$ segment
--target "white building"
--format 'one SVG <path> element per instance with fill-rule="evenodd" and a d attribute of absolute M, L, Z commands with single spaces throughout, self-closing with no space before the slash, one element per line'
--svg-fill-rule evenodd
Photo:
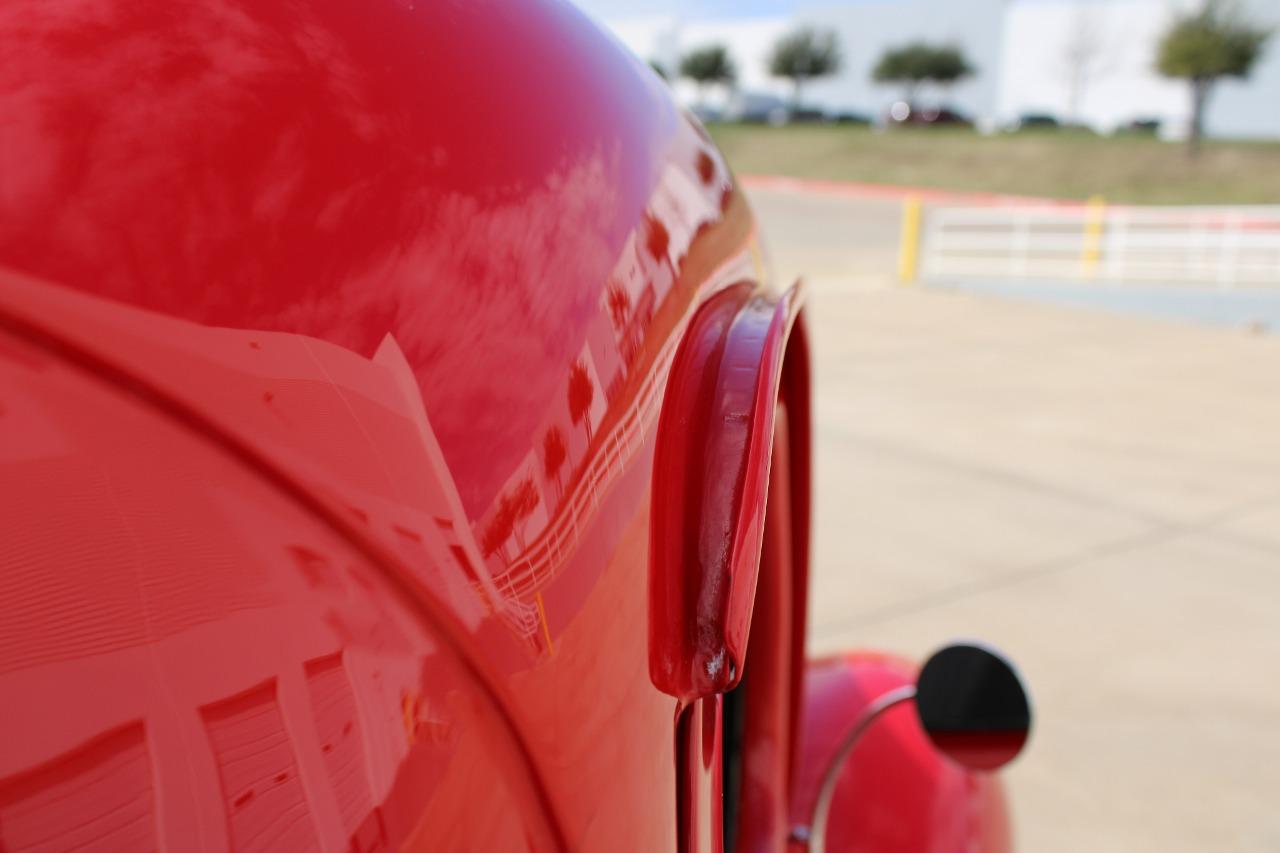
<path fill-rule="evenodd" d="M 1187 84 L 1160 76 L 1154 69 L 1157 43 L 1179 5 L 1168 0 L 1025 0 L 1010 3 L 1005 14 L 998 107 L 1001 116 L 1039 110 L 1078 119 L 1105 131 L 1137 118 L 1154 117 L 1176 132 L 1184 130 L 1191 109 Z M 1247 81 L 1223 80 L 1214 91 L 1208 105 L 1207 128 L 1213 135 L 1238 137 L 1280 137 L 1280 39 L 1273 39 Z M 1275 0 L 1246 0 L 1239 5 L 1251 19 L 1273 25 L 1280 22 L 1280 3 Z"/>
<path fill-rule="evenodd" d="M 1194 0 L 865 0 L 810 9 L 792 16 L 699 20 L 671 16 L 605 21 L 618 37 L 642 57 L 674 70 L 682 53 L 710 43 L 727 44 L 738 69 L 738 91 L 788 97 L 788 83 L 768 77 L 765 60 L 776 38 L 803 23 L 836 30 L 845 60 L 840 74 L 807 85 L 805 102 L 831 110 L 881 116 L 902 92 L 870 80 L 871 69 L 886 49 L 917 40 L 958 44 L 977 69 L 977 74 L 945 91 L 922 91 L 921 99 L 950 104 L 975 118 L 980 126 L 993 127 L 1029 112 L 1048 113 L 1108 131 L 1136 119 L 1160 119 L 1166 131 L 1184 128 L 1190 106 L 1185 84 L 1160 77 L 1154 70 L 1156 44 L 1172 16 Z M 1280 39 L 1277 35 L 1247 81 L 1223 80 L 1210 99 L 1207 118 L 1208 131 L 1219 136 L 1280 137 Z M 1280 25 L 1280 0 L 1241 0 L 1247 15 L 1265 24 Z M 726 102 L 726 92 L 699 93 L 686 81 L 679 81 L 676 90 L 689 103 L 702 96 L 713 106 Z"/>

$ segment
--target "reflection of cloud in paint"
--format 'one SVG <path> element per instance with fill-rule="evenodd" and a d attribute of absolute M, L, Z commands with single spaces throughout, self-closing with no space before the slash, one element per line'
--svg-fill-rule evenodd
<path fill-rule="evenodd" d="M 485 508 L 503 479 L 528 449 L 536 420 L 549 396 L 559 396 L 562 375 L 542 368 L 566 365 L 578 348 L 596 308 L 597 284 L 615 261 L 618 250 L 605 224 L 618 217 L 619 199 L 612 178 L 618 154 L 608 158 L 599 153 L 549 177 L 544 184 L 508 203 L 490 204 L 455 192 L 439 198 L 420 197 L 406 203 L 420 210 L 420 238 L 374 263 L 331 293 L 293 307 L 278 318 L 281 327 L 318 329 L 324 338 L 340 336 L 353 307 L 365 302 L 370 312 L 394 306 L 388 321 L 414 369 L 438 438 L 454 471 L 473 474 L 456 478 L 469 516 Z M 507 464 L 493 466 L 494 476 L 481 480 L 473 475 L 497 458 Z"/>
<path fill-rule="evenodd" d="M 448 5 L 446 15 L 385 3 L 366 7 L 330 1 L 288 8 L 230 0 L 171 10 L 159 4 L 14 1 L 0 7 L 0 36 L 8 46 L 0 77 L 6 119 L 0 131 L 0 265 L 203 324 L 302 333 L 369 356 L 389 331 L 405 346 L 469 515 L 480 513 L 527 450 L 571 354 L 580 348 L 592 307 L 652 187 L 675 116 L 648 75 L 609 47 L 571 8 L 520 2 Z M 535 22 L 547 38 L 527 36 Z"/>
<path fill-rule="evenodd" d="M 0 77 L 7 124 L 0 133 L 0 163 L 5 164 L 0 204 L 23 215 L 4 217 L 0 240 L 10 252 L 19 236 L 51 231 L 95 259 L 98 275 L 115 278 L 102 286 L 123 290 L 171 284 L 185 271 L 171 261 L 207 264 L 209 247 L 233 243 L 286 212 L 296 215 L 299 200 L 319 206 L 321 198 L 306 199 L 316 138 L 326 134 L 334 149 L 372 140 L 381 124 L 362 97 L 357 71 L 331 32 L 309 20 L 301 7 L 290 30 L 276 29 L 235 3 L 202 3 L 170 15 L 121 3 L 53 2 L 9 2 L 0 7 L 0 32 L 8 46 Z M 296 114 L 260 122 L 253 120 L 271 93 L 289 88 L 299 108 Z M 229 295 L 213 282 L 200 292 L 170 287 L 169 301 L 197 299 L 215 306 Z M 55 278 L 76 280 L 38 240 L 31 251 Z M 173 256 L 148 250 L 148 239 L 164 239 Z M 242 182 L 246 166 L 255 170 L 251 186 Z M 136 215 L 124 220 L 112 219 L 121 209 Z M 304 109 L 316 101 L 326 105 L 321 111 Z"/>

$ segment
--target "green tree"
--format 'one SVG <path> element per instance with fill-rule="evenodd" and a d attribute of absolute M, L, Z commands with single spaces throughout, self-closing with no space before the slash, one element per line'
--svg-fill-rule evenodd
<path fill-rule="evenodd" d="M 664 65 L 656 59 L 649 59 L 648 64 L 655 73 L 665 81 L 668 80 L 668 73 Z"/>
<path fill-rule="evenodd" d="M 1164 76 L 1188 80 L 1191 103 L 1187 140 L 1188 152 L 1192 157 L 1198 153 L 1203 135 L 1204 111 L 1213 86 L 1223 77 L 1246 78 L 1260 56 L 1272 31 L 1240 18 L 1234 6 L 1220 0 L 1208 0 L 1199 10 L 1176 17 L 1161 39 L 1157 49 L 1156 68 Z"/>
<path fill-rule="evenodd" d="M 915 42 L 896 48 L 888 49 L 881 57 L 872 71 L 874 81 L 885 83 L 896 83 L 904 86 L 904 100 L 913 110 L 920 85 L 928 82 L 943 85 L 949 85 L 975 72 L 959 47 L 947 45 L 933 45 L 923 42 Z"/>
<path fill-rule="evenodd" d="M 693 50 L 682 57 L 679 64 L 679 76 L 692 80 L 698 86 L 700 102 L 704 99 L 706 87 L 715 84 L 731 85 L 736 80 L 736 69 L 726 47 L 719 44 L 712 44 Z"/>
<path fill-rule="evenodd" d="M 842 58 L 837 38 L 834 32 L 828 30 L 820 31 L 810 27 L 801 27 L 782 36 L 774 45 L 768 58 L 768 71 L 772 76 L 790 80 L 792 84 L 792 111 L 799 110 L 802 88 L 806 80 L 823 77 L 836 73 L 841 66 Z"/>

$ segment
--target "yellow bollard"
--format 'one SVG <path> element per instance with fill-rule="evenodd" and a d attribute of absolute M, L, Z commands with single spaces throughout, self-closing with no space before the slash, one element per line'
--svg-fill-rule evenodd
<path fill-rule="evenodd" d="M 909 195 L 904 199 L 902 215 L 899 259 L 898 264 L 898 276 L 901 283 L 908 284 L 916 281 L 918 260 L 922 211 L 921 198 L 917 195 Z"/>
<path fill-rule="evenodd" d="M 1081 277 L 1090 278 L 1096 277 L 1102 252 L 1102 240 L 1105 227 L 1106 211 L 1106 201 L 1102 195 L 1093 195 L 1088 199 L 1081 255 Z"/>

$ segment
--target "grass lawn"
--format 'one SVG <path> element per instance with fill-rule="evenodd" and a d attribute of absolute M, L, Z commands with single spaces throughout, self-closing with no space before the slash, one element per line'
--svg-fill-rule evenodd
<path fill-rule="evenodd" d="M 981 191 L 1080 199 L 1099 193 L 1114 202 L 1213 204 L 1260 203 L 1280 204 L 1280 142 L 1225 141 L 1207 143 L 1197 161 L 1188 160 L 1182 145 L 1139 136 L 1103 137 L 1071 131 L 1041 131 L 986 136 L 959 129 L 907 128 L 884 132 L 857 126 L 823 125 L 770 126 L 714 123 L 708 129 L 737 173 L 771 174 L 807 178 L 910 185 L 962 191 Z"/>

